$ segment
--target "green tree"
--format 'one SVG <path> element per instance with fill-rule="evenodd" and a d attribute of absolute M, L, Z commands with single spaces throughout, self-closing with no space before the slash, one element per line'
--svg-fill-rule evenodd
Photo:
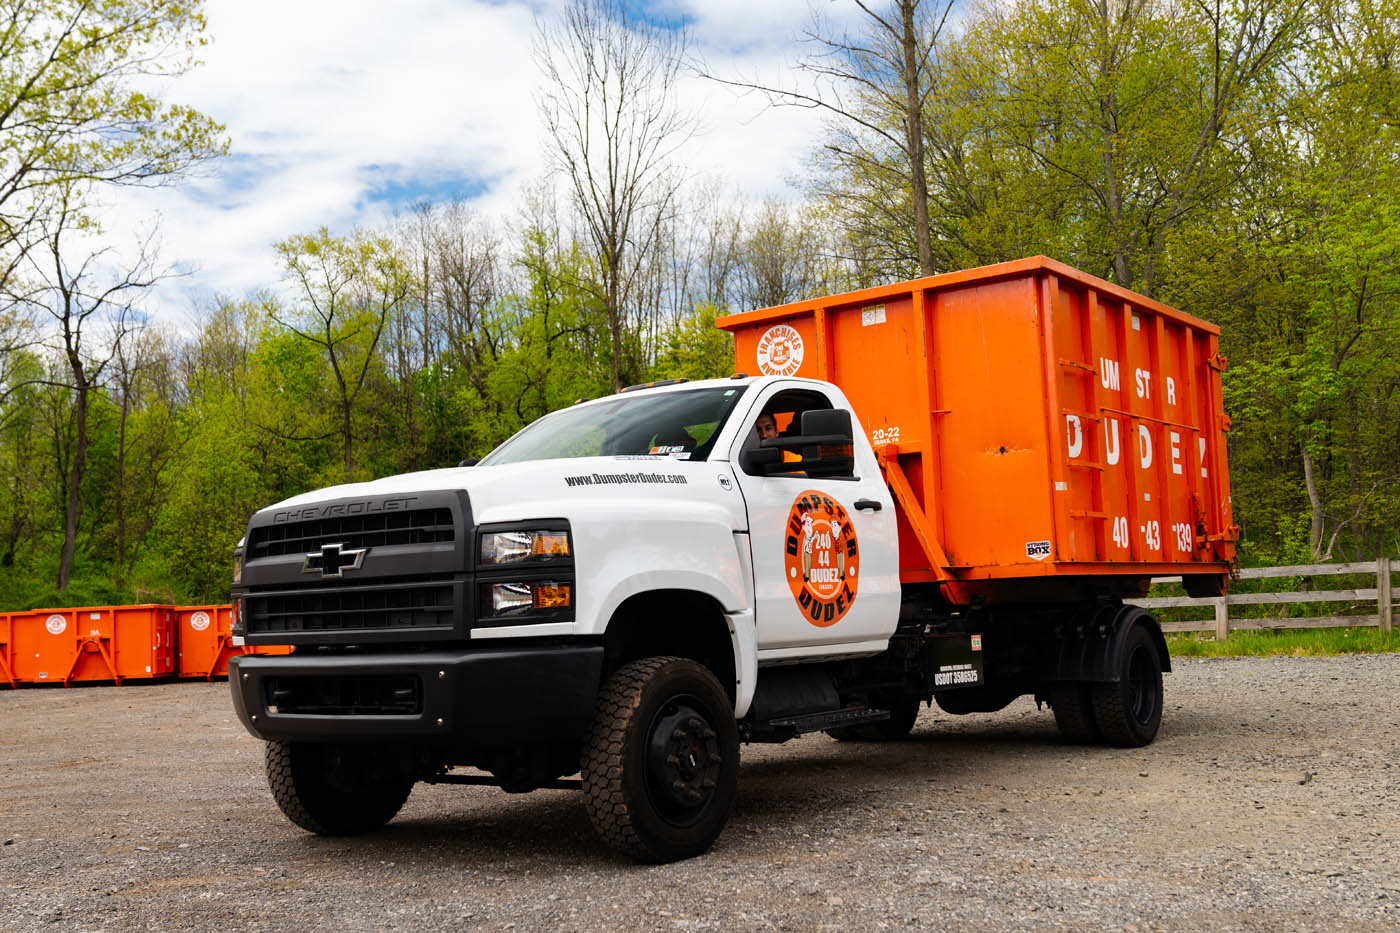
<path fill-rule="evenodd" d="M 0 0 L 0 291 L 7 284 L 22 254 L 31 244 L 36 222 L 65 207 L 72 183 L 151 184 L 169 180 L 197 162 L 226 151 L 221 126 L 186 106 L 168 103 L 149 93 L 151 79 L 175 77 L 195 65 L 195 51 L 205 42 L 201 2 L 117 0 Z"/>

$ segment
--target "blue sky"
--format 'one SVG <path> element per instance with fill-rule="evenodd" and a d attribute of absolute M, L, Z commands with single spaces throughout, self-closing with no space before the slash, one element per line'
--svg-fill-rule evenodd
<path fill-rule="evenodd" d="M 538 77 L 529 51 L 535 19 L 557 16 L 559 1 L 400 0 L 351 5 L 338 0 L 206 0 L 210 42 L 200 68 L 161 89 L 167 99 L 194 106 L 227 125 L 233 154 L 176 188 L 119 193 L 104 222 L 106 238 L 118 249 L 157 218 L 163 261 L 187 274 L 162 286 L 153 306 L 156 316 L 188 328 L 194 310 L 217 294 L 240 296 L 279 282 L 273 242 L 325 225 L 338 232 L 379 224 L 417 200 L 467 196 L 485 216 L 504 222 L 513 218 L 521 192 L 547 173 L 543 137 L 533 100 Z M 791 108 L 769 110 L 756 95 L 743 96 L 711 82 L 689 78 L 681 89 L 684 105 L 701 115 L 703 130 L 684 155 L 690 174 L 716 173 L 747 197 L 787 196 L 820 132 L 819 115 Z M 651 4 L 627 1 L 653 21 L 686 21 L 698 51 L 717 72 L 790 84 L 796 37 L 809 19 L 808 0 L 671 0 Z M 849 15 L 850 4 L 813 0 L 827 14 Z"/>

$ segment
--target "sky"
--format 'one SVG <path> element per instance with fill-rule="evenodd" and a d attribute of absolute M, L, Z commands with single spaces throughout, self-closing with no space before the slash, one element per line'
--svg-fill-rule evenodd
<path fill-rule="evenodd" d="M 530 51 L 536 20 L 557 18 L 560 0 L 396 0 L 362 4 L 332 0 L 206 0 L 209 44 L 202 52 L 203 65 L 162 88 L 165 99 L 194 107 L 227 127 L 231 153 L 175 187 L 117 192 L 103 217 L 104 237 L 118 250 L 155 226 L 162 263 L 182 274 L 161 284 L 151 302 L 151 315 L 187 330 L 219 294 L 238 298 L 277 284 L 281 274 L 273 243 L 327 225 L 335 234 L 380 224 L 416 201 L 466 197 L 488 218 L 510 221 L 523 190 L 547 174 L 546 140 L 533 98 L 540 79 Z M 688 174 L 718 173 L 747 198 L 789 197 L 821 133 L 821 117 L 809 109 L 768 107 L 764 98 L 689 75 L 681 88 L 682 106 L 700 117 L 701 131 L 681 156 Z M 717 74 L 791 85 L 800 32 L 810 23 L 809 0 L 627 0 L 628 8 L 654 21 L 687 23 L 695 53 Z M 849 4 L 812 0 L 827 15 L 844 16 Z"/>

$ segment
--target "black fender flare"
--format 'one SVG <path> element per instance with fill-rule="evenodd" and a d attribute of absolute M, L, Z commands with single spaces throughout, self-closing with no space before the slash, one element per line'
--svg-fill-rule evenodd
<path fill-rule="evenodd" d="M 1157 620 L 1147 611 L 1137 606 L 1111 604 L 1101 606 L 1060 627 L 1057 642 L 1047 654 L 1052 669 L 1045 671 L 1044 679 L 1053 682 L 1115 683 L 1121 681 L 1128 634 L 1136 626 L 1146 630 L 1156 646 L 1163 673 L 1171 673 L 1171 663 L 1165 640 Z"/>

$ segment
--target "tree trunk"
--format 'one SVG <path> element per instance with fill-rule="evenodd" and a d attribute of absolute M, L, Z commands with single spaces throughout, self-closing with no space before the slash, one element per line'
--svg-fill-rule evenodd
<path fill-rule="evenodd" d="M 57 577 L 57 588 L 59 592 L 65 592 L 70 582 L 76 547 L 76 540 L 82 508 L 81 491 L 87 451 L 88 386 L 81 362 L 76 356 L 69 356 L 74 374 L 77 394 L 75 408 L 75 445 L 72 464 L 68 475 L 65 509 L 64 534 Z"/>
<path fill-rule="evenodd" d="M 1316 482 L 1313 459 L 1307 445 L 1307 439 L 1304 437 L 1301 448 L 1305 482 L 1310 508 L 1309 542 L 1311 558 L 1314 563 L 1324 562 L 1330 558 L 1330 552 L 1323 552 L 1324 517 L 1322 500 Z"/>
<path fill-rule="evenodd" d="M 935 275 L 931 244 L 928 205 L 928 192 L 924 149 L 920 71 L 918 65 L 918 48 L 914 17 L 917 0 L 901 0 L 902 30 L 901 40 L 903 55 L 906 101 L 905 128 L 910 161 L 911 194 L 920 273 L 923 277 Z"/>

